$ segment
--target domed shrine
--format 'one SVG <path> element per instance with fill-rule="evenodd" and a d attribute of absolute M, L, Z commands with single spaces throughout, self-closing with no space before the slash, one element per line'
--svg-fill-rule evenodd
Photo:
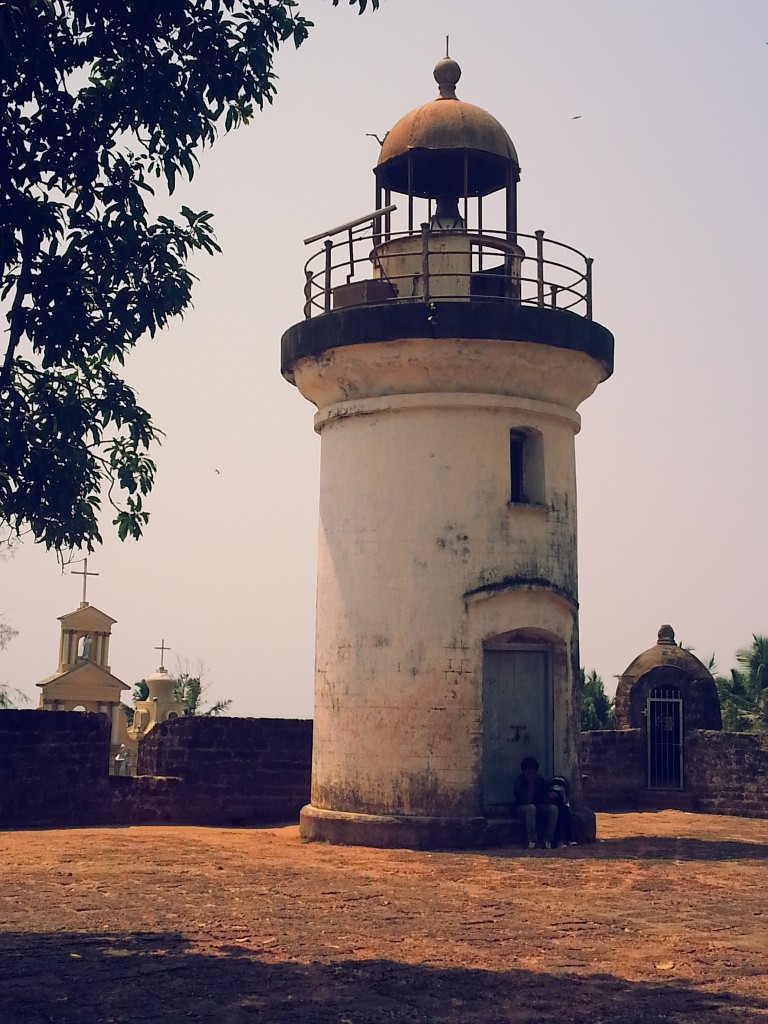
<path fill-rule="evenodd" d="M 714 678 L 708 668 L 692 653 L 676 643 L 674 629 L 665 623 L 659 629 L 656 644 L 636 657 L 618 679 L 615 701 L 614 719 L 616 728 L 640 728 L 645 726 L 648 699 L 658 688 L 667 691 L 684 700 L 685 708 L 684 729 L 718 730 L 722 728 L 720 703 Z"/>
<path fill-rule="evenodd" d="M 634 659 L 618 680 L 614 708 L 615 729 L 640 729 L 646 736 L 648 783 L 650 788 L 682 788 L 685 734 L 691 730 L 722 730 L 720 702 L 715 681 L 711 673 L 699 659 L 676 643 L 674 629 L 665 623 L 659 628 L 657 643 Z"/>
<path fill-rule="evenodd" d="M 141 739 L 158 725 L 184 716 L 185 705 L 175 697 L 175 690 L 177 681 L 164 665 L 161 658 L 161 664 L 154 673 L 146 676 L 147 692 L 146 700 L 136 700 L 132 730 L 137 739 Z"/>

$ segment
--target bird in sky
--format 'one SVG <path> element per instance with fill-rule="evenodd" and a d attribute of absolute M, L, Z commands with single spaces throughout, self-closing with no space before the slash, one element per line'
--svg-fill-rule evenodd
<path fill-rule="evenodd" d="M 576 115 L 571 118 L 572 119 L 574 120 L 581 119 L 582 115 Z"/>

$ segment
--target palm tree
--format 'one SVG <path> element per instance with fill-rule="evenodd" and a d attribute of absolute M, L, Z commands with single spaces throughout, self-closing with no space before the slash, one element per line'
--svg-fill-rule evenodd
<path fill-rule="evenodd" d="M 614 700 L 605 693 L 604 682 L 595 670 L 591 670 L 587 675 L 582 667 L 580 671 L 581 705 L 581 731 L 587 731 L 613 729 L 613 712 Z"/>
<path fill-rule="evenodd" d="M 207 670 L 204 662 L 200 660 L 195 669 L 191 668 L 187 659 L 177 659 L 177 667 L 176 684 L 174 690 L 174 698 L 185 705 L 184 712 L 185 716 L 218 716 L 223 714 L 232 703 L 232 699 L 221 699 L 206 708 L 203 702 L 203 694 L 209 689 L 212 684 L 203 680 Z"/>
<path fill-rule="evenodd" d="M 749 732 L 768 732 L 768 637 L 754 633 L 750 646 L 739 649 L 736 655 L 739 668 L 732 669 L 727 676 L 714 675 L 721 706 L 723 726 L 727 731 Z M 711 671 L 716 671 L 713 665 Z"/>
<path fill-rule="evenodd" d="M 27 698 L 21 691 L 12 687 L 6 683 L 0 683 L 0 710 L 15 708 L 20 703 L 27 703 Z M 17 635 L 18 631 L 5 622 L 0 619 L 0 651 L 2 651 L 11 640 Z"/>
<path fill-rule="evenodd" d="M 746 695 L 751 706 L 749 712 L 757 730 L 768 730 L 768 636 L 753 634 L 752 644 L 737 651 L 736 658 L 741 670 L 740 674 L 744 684 Z"/>
<path fill-rule="evenodd" d="M 19 704 L 24 704 L 28 703 L 28 698 L 23 692 L 4 683 L 0 685 L 0 710 L 7 710 L 17 708 Z"/>
<path fill-rule="evenodd" d="M 741 732 L 750 730 L 750 703 L 741 673 L 736 669 L 731 669 L 728 676 L 714 675 L 720 703 L 723 727 L 726 731 L 735 732 Z"/>
<path fill-rule="evenodd" d="M 736 657 L 741 667 L 747 674 L 751 684 L 757 692 L 768 687 L 768 636 L 753 634 L 753 640 L 752 644 L 737 651 Z"/>
<path fill-rule="evenodd" d="M 204 681 L 207 669 L 202 659 L 193 670 L 187 658 L 178 658 L 176 665 L 176 680 L 173 693 L 174 699 L 184 705 L 184 716 L 219 716 L 225 713 L 232 703 L 232 699 L 219 699 L 207 708 L 203 700 L 203 695 L 213 683 Z M 135 684 L 132 695 L 134 702 L 147 700 L 149 695 L 149 685 L 142 679 Z M 135 709 L 126 705 L 121 705 L 131 725 Z"/>

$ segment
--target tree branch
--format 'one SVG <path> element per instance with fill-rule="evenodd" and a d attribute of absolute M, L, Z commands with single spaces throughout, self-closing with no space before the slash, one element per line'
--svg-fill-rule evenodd
<path fill-rule="evenodd" d="M 22 227 L 22 260 L 13 303 L 9 317 L 9 341 L 0 375 L 0 392 L 9 388 L 11 379 L 11 371 L 15 354 L 23 332 L 22 326 L 23 302 L 29 290 L 29 282 L 31 278 L 33 256 L 33 247 L 29 244 L 28 231 Z"/>

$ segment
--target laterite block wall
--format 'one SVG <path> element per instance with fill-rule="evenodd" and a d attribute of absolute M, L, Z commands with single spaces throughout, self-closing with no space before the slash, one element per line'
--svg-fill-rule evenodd
<path fill-rule="evenodd" d="M 682 792 L 646 789 L 646 741 L 643 729 L 612 730 L 582 733 L 582 777 L 585 803 L 596 811 L 614 811 L 659 808 L 664 806 L 681 807 L 694 811 L 752 817 L 766 817 L 768 785 L 768 735 L 691 729 L 684 737 L 684 787 Z"/>
<path fill-rule="evenodd" d="M 748 817 L 766 817 L 768 813 L 768 735 L 723 732 L 719 731 L 698 731 L 688 735 L 685 756 L 685 785 L 696 794 L 696 809 L 703 812 L 738 815 Z"/>
<path fill-rule="evenodd" d="M 645 748 L 644 737 L 639 729 L 586 732 L 581 735 L 581 762 L 584 804 L 596 811 L 616 810 L 621 809 L 634 810 L 637 806 L 638 793 L 646 788 Z"/>
<path fill-rule="evenodd" d="M 268 822 L 298 821 L 299 808 L 309 801 L 311 766 L 312 722 L 274 719 L 196 718 L 180 719 L 153 730 L 139 752 L 140 777 L 108 777 L 110 725 L 106 715 L 25 710 L 0 712 L 0 828 L 59 827 L 141 824 L 241 825 Z"/>
<path fill-rule="evenodd" d="M 309 802 L 312 747 L 312 722 L 304 720 L 192 717 L 177 719 L 154 729 L 139 747 L 138 776 L 173 777 L 183 779 L 188 808 L 178 808 L 177 816 L 194 817 L 189 823 L 218 824 L 297 820 L 300 807 Z"/>
<path fill-rule="evenodd" d="M 71 827 L 116 824 L 155 824 L 242 825 L 296 821 L 300 807 L 309 801 L 312 735 L 312 721 L 272 719 L 183 718 L 154 729 L 140 751 L 140 777 L 108 777 L 110 725 L 106 715 L 9 709 L 0 713 L 0 828 Z M 768 786 L 768 735 L 691 730 L 685 739 L 685 794 L 690 810 L 753 817 L 765 817 Z M 640 729 L 584 733 L 582 737 L 582 766 L 585 803 L 594 810 L 635 810 L 647 805 L 644 734 Z M 652 806 L 663 806 L 663 794 Z"/>
<path fill-rule="evenodd" d="M 0 827 L 55 826 L 63 827 L 84 823 L 101 823 L 105 802 L 108 798 L 109 749 L 111 726 L 106 715 L 35 710 L 2 710 L 0 714 Z"/>

